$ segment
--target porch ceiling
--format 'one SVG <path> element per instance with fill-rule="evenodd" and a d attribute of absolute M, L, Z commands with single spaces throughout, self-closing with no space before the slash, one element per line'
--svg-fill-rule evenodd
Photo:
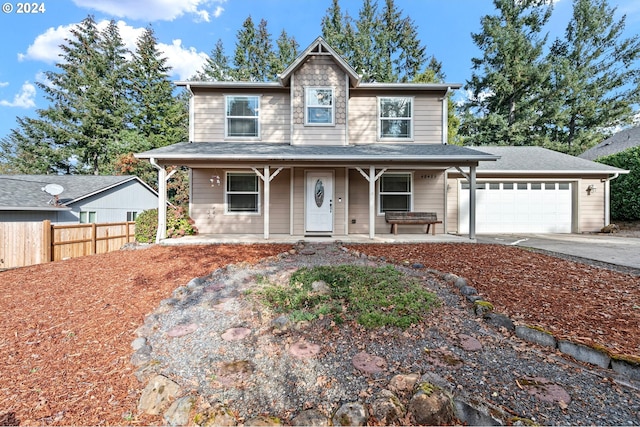
<path fill-rule="evenodd" d="M 496 161 L 500 156 L 465 147 L 451 145 L 410 143 L 398 144 L 383 143 L 344 146 L 310 146 L 273 143 L 233 142 L 200 142 L 198 143 L 180 143 L 136 154 L 135 157 L 143 159 L 153 159 L 164 164 L 181 164 L 195 162 L 228 161 L 269 161 L 292 162 L 300 161 L 325 163 L 329 161 L 334 162 L 401 162 L 450 164 L 454 165 L 469 164 L 477 164 L 481 161 Z"/>

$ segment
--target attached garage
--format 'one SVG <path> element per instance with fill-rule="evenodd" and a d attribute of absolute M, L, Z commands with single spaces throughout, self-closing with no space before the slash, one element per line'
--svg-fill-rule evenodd
<path fill-rule="evenodd" d="M 473 148 L 500 157 L 496 162 L 481 162 L 476 171 L 476 232 L 482 234 L 521 233 L 573 233 L 596 232 L 609 223 L 609 181 L 627 171 L 539 147 L 483 147 Z M 470 196 L 470 185 L 465 171 L 450 170 L 447 179 L 447 232 L 461 234 L 469 234 Z"/>
<path fill-rule="evenodd" d="M 572 233 L 572 186 L 571 182 L 535 181 L 518 182 L 510 181 L 478 181 L 476 188 L 476 232 L 481 233 Z M 465 181 L 460 181 L 460 190 L 458 228 L 462 234 L 468 233 L 469 221 L 469 183 Z"/>

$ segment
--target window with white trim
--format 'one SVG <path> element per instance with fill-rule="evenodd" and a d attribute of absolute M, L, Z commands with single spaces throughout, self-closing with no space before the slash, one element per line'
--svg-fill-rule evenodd
<path fill-rule="evenodd" d="M 413 97 L 380 97 L 378 108 L 379 113 L 378 128 L 378 135 L 380 139 L 413 139 Z"/>
<path fill-rule="evenodd" d="M 260 96 L 230 95 L 226 97 L 226 123 L 225 127 L 226 137 L 239 137 L 258 138 L 260 135 L 259 112 Z"/>
<path fill-rule="evenodd" d="M 127 211 L 126 216 L 127 217 L 126 221 L 131 222 L 136 220 L 138 212 L 134 211 Z"/>
<path fill-rule="evenodd" d="M 412 173 L 384 173 L 379 180 L 379 213 L 384 213 L 388 211 L 398 211 L 409 212 L 412 208 Z"/>
<path fill-rule="evenodd" d="M 334 125 L 334 95 L 333 88 L 327 87 L 307 87 L 305 94 L 305 124 L 310 125 Z"/>
<path fill-rule="evenodd" d="M 97 221 L 97 213 L 94 211 L 81 211 L 79 215 L 80 224 L 81 223 L 96 223 Z"/>
<path fill-rule="evenodd" d="M 254 173 L 248 172 L 228 172 L 226 176 L 226 213 L 259 213 L 259 202 L 260 196 L 258 176 Z"/>

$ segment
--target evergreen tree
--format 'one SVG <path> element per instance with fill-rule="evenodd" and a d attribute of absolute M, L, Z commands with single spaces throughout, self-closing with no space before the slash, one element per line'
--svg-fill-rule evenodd
<path fill-rule="evenodd" d="M 472 79 L 467 82 L 466 89 L 473 94 L 466 104 L 461 129 L 462 134 L 473 138 L 473 144 L 530 145 L 537 143 L 531 131 L 540 125 L 539 120 L 541 105 L 540 90 L 549 75 L 548 67 L 542 57 L 546 38 L 538 36 L 551 16 L 552 7 L 547 0 L 493 0 L 499 15 L 485 16 L 481 19 L 482 32 L 471 35 L 474 41 L 483 53 L 483 58 L 472 58 Z"/>
<path fill-rule="evenodd" d="M 233 72 L 230 65 L 228 56 L 225 53 L 223 43 L 221 39 L 219 39 L 209 56 L 206 60 L 202 70 L 196 74 L 195 79 L 201 81 L 233 81 Z"/>
<path fill-rule="evenodd" d="M 235 80 L 246 81 L 261 82 L 273 80 L 274 75 L 271 69 L 271 65 L 274 61 L 274 55 L 272 45 L 267 27 L 267 22 L 263 19 L 260 23 L 257 30 L 250 15 L 244 22 L 241 30 L 238 31 L 234 60 L 235 72 Z"/>
<path fill-rule="evenodd" d="M 567 27 L 564 40 L 556 40 L 551 47 L 548 59 L 551 65 L 551 78 L 552 90 L 548 93 L 546 106 L 548 138 L 556 149 L 575 154 L 590 148 L 606 137 L 608 128 L 631 123 L 634 112 L 632 106 L 640 101 L 640 70 L 636 61 L 640 58 L 640 36 L 622 39 L 622 35 L 625 25 L 625 15 L 618 21 L 614 20 L 615 9 L 610 7 L 606 0 L 574 0 L 572 17 Z"/>
<path fill-rule="evenodd" d="M 426 63 L 425 48 L 420 42 L 417 36 L 417 28 L 413 20 L 407 17 L 402 17 L 402 13 L 396 6 L 394 0 L 385 0 L 385 5 L 380 13 L 377 1 L 371 0 L 364 0 L 356 21 L 340 11 L 339 0 L 333 0 L 332 6 L 327 10 L 327 14 L 322 20 L 323 37 L 332 46 L 352 65 L 361 76 L 363 82 L 383 82 L 412 81 Z"/>
<path fill-rule="evenodd" d="M 277 51 L 275 55 L 275 58 L 271 67 L 274 73 L 278 75 L 295 60 L 298 55 L 299 46 L 295 39 L 295 38 L 289 36 L 285 30 L 283 30 L 276 42 L 277 47 Z"/>

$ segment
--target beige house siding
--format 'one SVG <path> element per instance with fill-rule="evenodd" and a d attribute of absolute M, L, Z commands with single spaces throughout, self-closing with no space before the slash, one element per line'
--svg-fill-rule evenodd
<path fill-rule="evenodd" d="M 378 142 L 378 96 L 409 96 L 414 98 L 413 115 L 413 141 L 420 143 L 442 144 L 442 102 L 438 96 L 433 94 L 404 94 L 400 92 L 358 90 L 352 91 L 349 103 L 349 142 L 353 144 L 364 143 L 362 144 Z"/>
<path fill-rule="evenodd" d="M 262 234 L 264 230 L 264 187 L 261 181 L 260 186 L 260 214 L 225 214 L 225 169 L 193 169 L 191 184 L 193 188 L 191 204 L 191 216 L 201 234 L 244 234 L 248 233 L 255 234 Z M 277 234 L 289 234 L 289 170 L 282 170 L 271 182 L 270 232 Z M 220 176 L 220 184 L 212 184 L 209 179 L 213 176 Z"/>
<path fill-rule="evenodd" d="M 435 212 L 440 220 L 443 220 L 444 210 L 444 173 L 440 171 L 425 170 L 405 171 L 394 171 L 390 170 L 387 172 L 413 172 L 413 210 L 420 212 Z M 349 202 L 349 234 L 365 234 L 369 232 L 369 184 L 357 170 L 350 170 L 349 185 L 350 189 Z M 378 186 L 376 183 L 375 202 L 375 234 L 389 234 L 390 226 L 386 223 L 384 214 L 378 214 Z M 398 233 L 424 233 L 425 226 L 419 226 L 401 225 Z M 436 227 L 436 233 L 444 233 L 443 225 L 439 224 Z M 356 223 L 352 224 L 355 218 Z"/>
<path fill-rule="evenodd" d="M 244 91 L 233 89 L 222 91 L 199 91 L 194 98 L 193 116 L 194 130 L 194 142 L 212 142 L 225 140 L 225 95 L 260 95 L 260 138 L 243 139 L 231 138 L 226 140 L 271 142 L 276 143 L 290 142 L 290 97 L 288 91 L 266 90 L 260 94 L 253 91 Z"/>
<path fill-rule="evenodd" d="M 346 145 L 347 90 L 346 85 L 347 78 L 345 74 L 338 66 L 330 56 L 312 56 L 296 71 L 292 79 L 293 103 L 293 112 L 292 116 L 293 124 L 293 134 L 291 139 L 293 144 L 326 145 Z M 334 125 L 305 125 L 305 91 L 306 87 L 333 87 L 334 113 Z"/>
<path fill-rule="evenodd" d="M 595 178 L 577 180 L 577 194 L 579 210 L 579 232 L 587 233 L 588 232 L 598 232 L 605 225 L 604 199 L 605 201 L 605 184 Z M 596 189 L 588 194 L 587 189 L 592 184 Z"/>

